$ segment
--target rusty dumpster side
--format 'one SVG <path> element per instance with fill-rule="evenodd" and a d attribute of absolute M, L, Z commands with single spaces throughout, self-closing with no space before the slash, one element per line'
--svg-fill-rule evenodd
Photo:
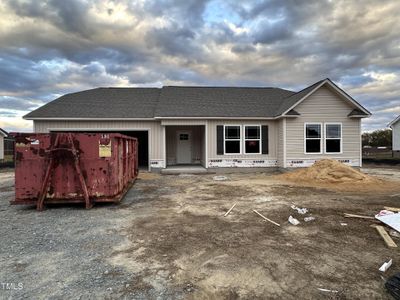
<path fill-rule="evenodd" d="M 138 139 L 119 134 L 107 133 L 60 133 L 38 134 L 15 133 L 15 200 L 11 204 L 35 204 L 38 210 L 42 210 L 45 203 L 84 203 L 87 208 L 91 208 L 95 202 L 119 202 L 134 182 L 138 174 Z"/>

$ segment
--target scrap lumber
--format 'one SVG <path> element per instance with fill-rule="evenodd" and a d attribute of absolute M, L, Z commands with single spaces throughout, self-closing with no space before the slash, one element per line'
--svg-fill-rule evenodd
<path fill-rule="evenodd" d="M 269 219 L 260 213 L 256 210 L 253 210 L 253 211 L 265 220 L 275 225 L 280 227 L 280 224 L 277 223 Z"/>
<path fill-rule="evenodd" d="M 229 216 L 229 214 L 233 209 L 236 205 L 238 203 L 235 203 L 224 215 L 225 218 L 228 214 Z"/>
<path fill-rule="evenodd" d="M 390 207 L 384 206 L 384 209 L 387 210 L 395 212 L 400 212 L 400 208 L 392 207 Z"/>
<path fill-rule="evenodd" d="M 344 213 L 344 216 L 350 218 L 355 218 L 370 219 L 375 219 L 374 217 L 361 215 L 352 214 Z"/>
<path fill-rule="evenodd" d="M 391 248 L 396 248 L 397 246 L 396 244 L 388 234 L 385 230 L 383 226 L 375 226 L 376 229 L 380 235 L 383 239 L 387 246 Z"/>

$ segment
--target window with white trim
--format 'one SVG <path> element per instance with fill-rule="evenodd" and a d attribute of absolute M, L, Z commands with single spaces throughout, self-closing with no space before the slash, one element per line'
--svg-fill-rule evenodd
<path fill-rule="evenodd" d="M 317 123 L 306 123 L 305 126 L 305 153 L 307 154 L 309 153 L 314 154 L 312 153 L 318 154 L 322 152 L 321 146 L 322 136 L 321 128 L 321 124 Z"/>
<path fill-rule="evenodd" d="M 241 154 L 241 126 L 233 125 L 228 125 L 230 126 L 225 126 L 224 131 L 224 153 L 227 154 Z"/>
<path fill-rule="evenodd" d="M 259 125 L 245 125 L 244 128 L 245 132 L 244 139 L 244 153 L 247 154 L 261 154 L 261 126 Z"/>
<path fill-rule="evenodd" d="M 325 153 L 341 153 L 342 151 L 342 125 L 339 123 L 325 123 Z"/>

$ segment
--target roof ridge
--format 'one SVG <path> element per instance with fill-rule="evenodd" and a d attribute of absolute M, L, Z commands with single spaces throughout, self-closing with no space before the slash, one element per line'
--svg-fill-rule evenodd
<path fill-rule="evenodd" d="M 163 88 L 168 88 L 172 87 L 177 88 L 223 88 L 242 89 L 275 89 L 286 90 L 278 87 L 260 87 L 242 86 L 200 86 L 202 85 L 196 86 L 186 86 L 171 85 L 167 85 L 162 87 Z"/>
<path fill-rule="evenodd" d="M 149 89 L 155 89 L 160 90 L 163 88 L 155 87 L 98 87 L 96 88 L 91 89 L 89 90 L 100 89 L 147 89 L 151 90 Z M 88 90 L 84 90 L 80 92 L 87 91 L 88 91 Z"/>

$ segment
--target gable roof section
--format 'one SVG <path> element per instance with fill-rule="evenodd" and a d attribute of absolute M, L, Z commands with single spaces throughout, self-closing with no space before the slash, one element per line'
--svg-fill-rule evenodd
<path fill-rule="evenodd" d="M 392 128 L 394 124 L 395 124 L 400 121 L 400 115 L 388 124 L 388 127 Z"/>
<path fill-rule="evenodd" d="M 1 128 L 0 129 L 0 135 L 4 136 L 5 137 L 9 136 L 8 135 L 8 133 L 4 130 Z"/>
<path fill-rule="evenodd" d="M 155 118 L 201 117 L 261 117 L 274 117 L 284 98 L 293 94 L 294 92 L 278 88 L 258 88 L 236 87 L 188 87 L 166 86 L 161 90 L 160 99 L 155 112 Z"/>
<path fill-rule="evenodd" d="M 325 80 L 322 80 L 317 82 L 310 86 L 309 86 L 285 99 L 282 103 L 276 115 L 278 116 L 281 115 L 285 115 L 290 111 L 296 106 L 300 103 L 298 102 L 301 101 L 311 93 L 317 89 L 317 87 Z"/>
<path fill-rule="evenodd" d="M 353 109 L 348 115 L 348 117 L 367 117 L 368 115 L 364 112 L 359 109 L 355 108 L 357 109 Z"/>
<path fill-rule="evenodd" d="M 328 79 L 324 79 L 296 93 L 292 91 L 279 88 L 253 87 L 200 87 L 195 86 L 189 87 L 167 86 L 161 88 L 98 88 L 64 95 L 24 116 L 25 119 L 58 119 L 73 120 L 88 119 L 113 120 L 179 118 L 268 118 L 275 119 L 283 116 L 294 117 L 300 115 L 294 108 L 322 86 L 328 84 L 345 100 L 350 102 L 355 109 L 348 115 L 352 117 L 367 117 L 371 113 Z"/>
<path fill-rule="evenodd" d="M 333 88 L 333 89 L 347 101 L 355 106 L 358 110 L 363 113 L 357 116 L 361 116 L 366 117 L 372 114 L 360 104 L 344 91 L 335 84 L 328 78 L 319 81 L 308 87 L 291 96 L 283 103 L 278 115 L 285 115 L 301 103 L 321 87 L 326 84 Z M 355 117 L 355 115 L 352 116 Z"/>
<path fill-rule="evenodd" d="M 67 94 L 39 108 L 23 117 L 27 119 L 44 118 L 63 118 L 67 119 L 76 118 L 111 119 L 128 118 L 153 118 L 155 106 L 158 101 L 160 89 L 156 88 L 98 88 L 75 93 Z"/>

